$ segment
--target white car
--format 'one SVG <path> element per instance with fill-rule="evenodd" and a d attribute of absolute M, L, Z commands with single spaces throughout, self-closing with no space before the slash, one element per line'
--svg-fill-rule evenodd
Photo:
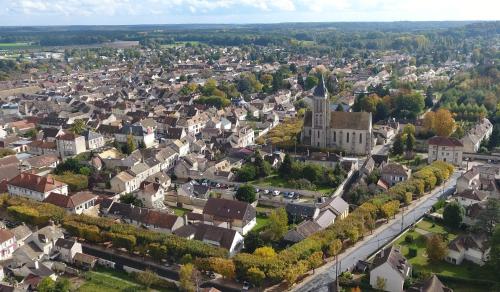
<path fill-rule="evenodd" d="M 262 192 L 264 192 L 264 194 L 269 194 L 269 190 L 266 189 Z"/>
<path fill-rule="evenodd" d="M 280 191 L 276 190 L 274 191 L 273 192 L 273 196 L 279 196 L 280 195 Z"/>

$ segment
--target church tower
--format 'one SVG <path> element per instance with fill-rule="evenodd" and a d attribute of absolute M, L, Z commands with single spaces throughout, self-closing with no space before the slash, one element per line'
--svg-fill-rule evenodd
<path fill-rule="evenodd" d="M 328 96 L 328 91 L 325 84 L 323 76 L 321 76 L 320 80 L 317 86 L 315 87 L 313 95 L 312 129 L 311 136 L 311 146 L 318 147 L 327 147 L 327 143 L 328 139 L 327 135 L 330 119 L 330 108 Z"/>

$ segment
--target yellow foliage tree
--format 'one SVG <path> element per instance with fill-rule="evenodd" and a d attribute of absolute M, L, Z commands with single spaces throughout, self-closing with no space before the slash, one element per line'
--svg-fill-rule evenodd
<path fill-rule="evenodd" d="M 440 136 L 448 136 L 454 131 L 455 125 L 455 121 L 450 111 L 446 109 L 440 109 L 435 113 L 434 122 L 434 129 L 437 135 Z"/>

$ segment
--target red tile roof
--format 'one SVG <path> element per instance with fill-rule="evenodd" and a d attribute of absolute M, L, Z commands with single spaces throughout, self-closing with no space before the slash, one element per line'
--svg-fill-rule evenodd
<path fill-rule="evenodd" d="M 431 145 L 445 146 L 454 147 L 463 147 L 463 144 L 458 139 L 449 137 L 440 136 L 437 136 L 433 137 L 428 140 L 428 144 Z"/>
<path fill-rule="evenodd" d="M 9 185 L 16 186 L 22 188 L 44 193 L 47 192 L 52 191 L 66 184 L 56 180 L 50 176 L 45 177 L 34 174 L 28 172 L 24 172 L 11 179 L 8 183 Z"/>

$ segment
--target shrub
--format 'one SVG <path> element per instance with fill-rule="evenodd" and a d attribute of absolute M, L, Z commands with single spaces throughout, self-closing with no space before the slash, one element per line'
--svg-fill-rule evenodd
<path fill-rule="evenodd" d="M 413 243 L 414 239 L 413 235 L 409 234 L 410 235 L 406 235 L 405 238 L 405 242 L 410 244 Z"/>
<path fill-rule="evenodd" d="M 408 257 L 411 258 L 416 257 L 417 255 L 417 249 L 413 247 L 411 247 L 409 248 Z"/>

